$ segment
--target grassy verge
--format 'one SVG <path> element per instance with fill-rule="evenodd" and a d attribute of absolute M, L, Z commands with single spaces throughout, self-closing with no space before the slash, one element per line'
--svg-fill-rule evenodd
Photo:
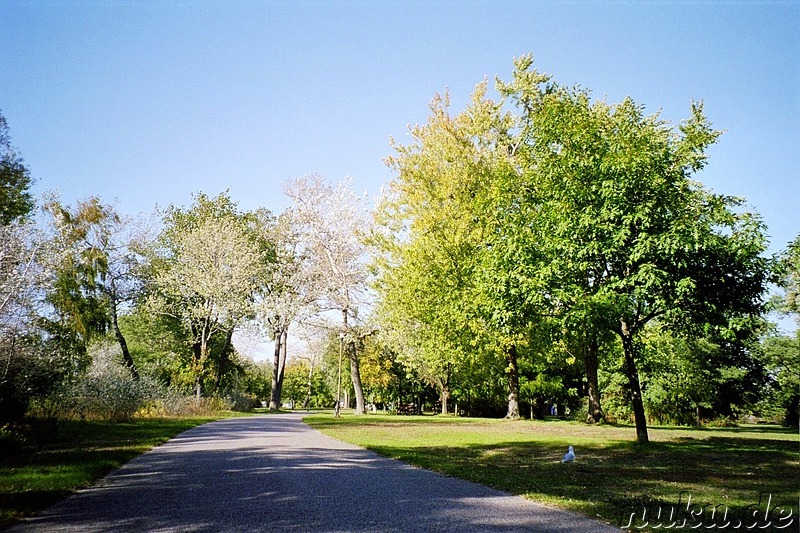
<path fill-rule="evenodd" d="M 589 426 L 581 423 L 560 421 L 510 421 L 445 417 L 348 416 L 337 419 L 322 414 L 304 418 L 307 423 L 333 437 L 353 443 L 405 462 L 455 477 L 466 479 L 545 503 L 601 518 L 610 523 L 625 525 L 633 512 L 639 518 L 646 507 L 652 514 L 660 507 L 666 512 L 672 507 L 698 513 L 706 506 L 703 518 L 707 519 L 714 506 L 719 514 L 727 507 L 729 519 L 766 511 L 767 497 L 771 495 L 772 510 L 778 504 L 791 506 L 796 526 L 800 472 L 800 436 L 794 431 L 776 427 L 755 426 L 718 429 L 650 428 L 651 445 L 639 446 L 634 441 L 634 428 L 611 426 Z M 577 461 L 561 465 L 560 460 L 569 445 L 575 446 Z"/>
<path fill-rule="evenodd" d="M 31 426 L 36 442 L 12 456 L 0 457 L 0 528 L 7 527 L 20 518 L 46 508 L 78 489 L 91 485 L 94 481 L 138 455 L 166 441 L 170 438 L 188 429 L 221 417 L 217 416 L 168 419 L 138 419 L 130 422 L 68 421 L 49 422 L 33 421 Z"/>

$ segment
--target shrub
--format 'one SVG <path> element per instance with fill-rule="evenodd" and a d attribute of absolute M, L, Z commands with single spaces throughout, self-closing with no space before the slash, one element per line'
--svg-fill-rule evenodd
<path fill-rule="evenodd" d="M 717 418 L 707 421 L 703 425 L 710 427 L 721 428 L 732 427 L 738 427 L 736 421 L 730 418 L 722 416 L 717 417 Z"/>
<path fill-rule="evenodd" d="M 133 378 L 129 370 L 119 363 L 115 347 L 110 342 L 95 347 L 92 363 L 86 373 L 57 391 L 47 399 L 39 403 L 38 407 L 45 413 L 58 416 L 121 421 L 129 420 L 149 402 L 154 400 L 162 387 L 154 380 L 145 376 L 138 379 Z"/>
<path fill-rule="evenodd" d="M 237 391 L 232 391 L 225 395 L 225 398 L 230 406 L 229 409 L 234 411 L 243 412 L 247 412 L 252 410 L 260 405 L 258 399 L 254 394 L 244 393 Z"/>
<path fill-rule="evenodd" d="M 0 457 L 9 457 L 14 455 L 17 453 L 26 445 L 27 441 L 24 434 L 24 429 L 10 424 L 5 424 L 0 429 Z"/>

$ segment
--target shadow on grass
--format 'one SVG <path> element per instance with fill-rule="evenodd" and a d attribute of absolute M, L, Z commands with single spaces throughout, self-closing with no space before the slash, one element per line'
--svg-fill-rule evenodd
<path fill-rule="evenodd" d="M 451 476 L 466 479 L 501 490 L 564 506 L 591 516 L 599 515 L 616 522 L 629 509 L 645 502 L 676 503 L 682 493 L 693 493 L 707 505 L 726 504 L 732 511 L 742 513 L 758 501 L 760 493 L 769 493 L 776 501 L 797 503 L 797 480 L 800 476 L 796 443 L 762 439 L 745 439 L 713 437 L 705 439 L 682 438 L 674 442 L 659 442 L 641 446 L 633 442 L 586 444 L 576 449 L 577 462 L 566 464 L 559 463 L 564 451 L 563 445 L 531 442 L 503 442 L 479 445 L 429 447 L 369 446 L 375 452 Z"/>

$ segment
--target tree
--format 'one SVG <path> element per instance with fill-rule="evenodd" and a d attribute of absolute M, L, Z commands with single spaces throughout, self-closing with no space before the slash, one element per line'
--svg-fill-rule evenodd
<path fill-rule="evenodd" d="M 297 224 L 301 245 L 308 260 L 311 276 L 319 282 L 318 304 L 322 312 L 337 312 L 341 317 L 341 331 L 346 354 L 350 362 L 350 372 L 356 398 L 356 414 L 365 414 L 363 386 L 360 379 L 358 353 L 356 347 L 357 335 L 353 334 L 352 328 L 362 305 L 367 286 L 367 272 L 364 264 L 366 251 L 365 238 L 370 226 L 364 203 L 365 199 L 352 192 L 350 179 L 346 179 L 335 185 L 325 182 L 321 176 L 315 175 L 295 179 L 286 186 L 285 192 L 293 201 L 292 212 Z"/>
<path fill-rule="evenodd" d="M 32 184 L 29 169 L 11 144 L 8 125 L 4 116 L 0 112 L 0 225 L 6 226 L 27 216 L 33 210 L 35 203 L 29 190 Z"/>
<path fill-rule="evenodd" d="M 800 360 L 800 329 L 796 329 L 793 334 L 771 334 L 763 340 L 764 357 L 774 381 L 773 387 L 777 400 L 784 412 L 784 423 L 789 426 L 798 427 L 800 416 Z M 784 294 L 777 298 L 777 309 L 786 314 L 794 316 L 798 326 L 800 326 L 800 235 L 792 241 L 781 255 L 777 268 L 779 285 L 783 288 Z"/>
<path fill-rule="evenodd" d="M 530 55 L 516 60 L 512 83 L 500 85 L 500 90 L 524 111 L 519 149 L 531 194 L 519 202 L 534 207 L 540 222 L 535 228 L 540 246 L 549 260 L 547 285 L 566 309 L 583 302 L 621 339 L 639 443 L 649 441 L 638 370 L 638 335 L 652 319 L 686 330 L 719 330 L 723 335 L 736 336 L 737 322 L 761 313 L 769 263 L 761 257 L 766 245 L 763 228 L 756 214 L 741 211 L 741 200 L 711 193 L 689 178 L 706 164 L 706 150 L 720 135 L 710 127 L 700 104 L 692 104 L 691 116 L 675 129 L 655 115 L 645 116 L 641 107 L 628 98 L 614 107 L 601 101 L 592 102 L 588 90 L 564 88 L 545 80 L 533 68 Z"/>
<path fill-rule="evenodd" d="M 265 325 L 274 343 L 273 373 L 269 406 L 270 410 L 280 409 L 284 373 L 287 360 L 287 342 L 290 325 L 305 313 L 309 313 L 312 305 L 317 297 L 317 287 L 305 250 L 300 241 L 299 229 L 294 218 L 294 212 L 290 210 L 279 216 L 275 223 L 264 226 L 264 239 L 271 243 L 275 252 L 274 265 L 259 292 L 256 304 L 256 312 L 259 322 Z"/>
<path fill-rule="evenodd" d="M 0 113 L 0 424 L 21 419 L 25 414 L 30 401 L 35 395 L 44 394 L 57 384 L 64 370 L 64 361 L 46 352 L 37 325 L 40 292 L 45 280 L 45 272 L 41 261 L 45 240 L 28 218 L 34 207 L 34 200 L 29 191 L 32 182 L 28 168 L 11 143 L 6 118 Z"/>
<path fill-rule="evenodd" d="M 136 239 L 127 233 L 132 226 L 131 221 L 120 216 L 112 206 L 102 204 L 98 198 L 94 197 L 78 202 L 74 209 L 61 203 L 58 199 L 53 197 L 48 200 L 44 207 L 51 216 L 56 235 L 54 239 L 61 255 L 56 267 L 56 283 L 51 298 L 56 308 L 66 311 L 71 317 L 77 332 L 89 342 L 94 328 L 104 333 L 106 326 L 111 328 L 120 347 L 124 364 L 134 378 L 138 378 L 138 372 L 119 324 L 120 307 L 133 301 L 140 287 L 138 275 L 139 257 L 130 244 Z"/>
<path fill-rule="evenodd" d="M 788 246 L 782 255 L 778 267 L 778 274 L 780 278 L 780 285 L 784 288 L 785 294 L 779 307 L 783 312 L 794 314 L 799 327 L 800 325 L 800 235 L 798 235 Z"/>
<path fill-rule="evenodd" d="M 236 206 L 225 193 L 211 199 L 199 192 L 191 209 L 169 208 L 164 218 L 165 226 L 151 252 L 151 272 L 150 303 L 152 311 L 177 319 L 184 329 L 192 348 L 192 369 L 196 399 L 200 400 L 213 337 L 221 334 L 226 338 L 219 353 L 224 356 L 230 345 L 233 330 L 243 319 L 251 314 L 254 295 L 266 277 L 265 271 L 270 265 L 267 247 L 260 239 L 259 233 L 251 230 L 248 215 L 237 210 Z"/>
<path fill-rule="evenodd" d="M 110 325 L 110 312 L 100 286 L 108 268 L 106 252 L 109 235 L 109 218 L 115 216 L 96 198 L 78 202 L 74 211 L 61 205 L 57 198 L 50 198 L 43 208 L 51 214 L 52 233 L 44 260 L 49 276 L 45 300 L 53 310 L 40 320 L 51 339 L 62 353 L 74 359 L 76 368 L 84 368 L 88 365 L 87 352 L 92 341 L 106 334 Z"/>
<path fill-rule="evenodd" d="M 0 225 L 0 425 L 10 421 L 18 421 L 24 416 L 32 397 L 45 394 L 57 384 L 64 371 L 64 361 L 60 358 L 51 356 L 43 347 L 37 325 L 40 292 L 45 279 L 39 255 L 42 247 L 42 239 L 32 224 L 13 222 L 8 225 Z"/>
<path fill-rule="evenodd" d="M 504 361 L 508 380 L 508 418 L 519 418 L 518 348 L 530 331 L 539 292 L 521 287 L 527 280 L 523 271 L 529 264 L 507 254 L 510 236 L 505 231 L 500 217 L 513 203 L 505 201 L 517 172 L 513 155 L 513 118 L 502 110 L 502 105 L 485 98 L 486 82 L 478 84 L 467 110 L 451 117 L 448 96 L 434 98 L 427 124 L 411 129 L 413 143 L 406 146 L 394 144 L 397 155 L 387 158 L 387 163 L 399 174 L 391 184 L 381 206 L 380 221 L 385 230 L 376 240 L 383 254 L 377 266 L 381 274 L 378 284 L 385 327 L 400 329 L 399 335 L 413 340 L 405 343 L 405 359 L 440 389 L 445 410 L 449 377 L 468 357 L 479 358 L 484 352 Z"/>

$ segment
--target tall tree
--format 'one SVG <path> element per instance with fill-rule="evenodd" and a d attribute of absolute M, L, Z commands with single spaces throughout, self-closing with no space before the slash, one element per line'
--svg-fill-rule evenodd
<path fill-rule="evenodd" d="M 29 401 L 36 392 L 44 392 L 53 387 L 58 376 L 58 363 L 49 359 L 32 340 L 38 332 L 35 326 L 39 292 L 44 284 L 42 261 L 43 238 L 28 218 L 35 205 L 29 190 L 32 182 L 28 168 L 10 142 L 9 129 L 5 118 L 0 112 L 0 424 L 21 419 L 25 414 Z"/>
<path fill-rule="evenodd" d="M 379 282 L 384 321 L 391 328 L 405 327 L 404 335 L 414 338 L 415 347 L 412 351 L 422 368 L 452 371 L 458 365 L 466 363 L 467 353 L 475 360 L 487 352 L 504 363 L 508 384 L 508 418 L 519 418 L 518 348 L 531 333 L 541 292 L 533 286 L 528 270 L 534 263 L 509 246 L 516 241 L 517 235 L 508 231 L 505 219 L 514 209 L 513 190 L 518 185 L 513 133 L 515 118 L 503 111 L 502 106 L 486 98 L 486 82 L 478 85 L 466 110 L 454 116 L 450 114 L 448 96 L 433 99 L 428 123 L 411 129 L 413 143 L 407 146 L 393 145 L 397 153 L 386 161 L 399 174 L 391 184 L 381 207 L 380 220 L 385 230 L 377 239 L 384 256 L 378 264 L 381 275 Z"/>
<path fill-rule="evenodd" d="M 40 290 L 44 286 L 45 278 L 40 261 L 41 239 L 33 225 L 15 222 L 8 225 L 0 225 L 0 424 L 10 421 L 18 421 L 24 416 L 30 401 L 36 393 L 45 392 L 56 385 L 62 365 L 52 360 L 30 340 L 37 337 L 36 318 Z"/>
<path fill-rule="evenodd" d="M 793 314 L 799 327 L 800 325 L 800 235 L 798 235 L 788 246 L 781 256 L 778 271 L 780 278 L 780 284 L 783 288 L 785 293 L 780 306 L 781 310 L 787 313 Z"/>
<path fill-rule="evenodd" d="M 764 339 L 763 346 L 767 363 L 774 381 L 774 389 L 784 413 L 784 424 L 797 428 L 800 421 L 800 235 L 797 236 L 781 254 L 777 270 L 780 284 L 785 293 L 777 298 L 777 310 L 795 318 L 797 328 L 791 334 L 773 334 Z"/>
<path fill-rule="evenodd" d="M 305 314 L 310 313 L 317 296 L 317 284 L 305 249 L 300 240 L 300 231 L 293 211 L 289 210 L 278 217 L 274 222 L 264 226 L 264 238 L 272 244 L 275 253 L 274 264 L 260 290 L 256 303 L 256 312 L 258 321 L 265 326 L 274 342 L 273 372 L 269 408 L 275 410 L 280 408 L 284 374 L 287 361 L 287 342 L 289 329 L 292 324 Z"/>
<path fill-rule="evenodd" d="M 66 351 L 74 351 L 77 358 L 84 357 L 92 340 L 98 336 L 105 334 L 110 326 L 110 316 L 108 302 L 104 297 L 101 287 L 108 270 L 108 259 L 107 252 L 111 230 L 116 214 L 96 198 L 78 202 L 74 209 L 63 205 L 54 197 L 45 202 L 44 209 L 52 215 L 52 237 L 47 260 L 52 277 L 46 299 L 54 311 L 53 317 L 44 320 L 45 329 L 55 338 L 61 339 L 60 344 Z"/>
<path fill-rule="evenodd" d="M 124 364 L 135 379 L 139 376 L 119 323 L 120 306 L 132 302 L 140 286 L 137 270 L 141 259 L 134 250 L 136 238 L 130 231 L 133 227 L 131 221 L 119 215 L 112 206 L 103 204 L 97 197 L 78 202 L 75 208 L 64 205 L 55 197 L 48 200 L 43 208 L 51 214 L 60 256 L 56 270 L 57 278 L 51 298 L 58 308 L 70 314 L 78 332 L 89 341 L 92 328 L 87 328 L 86 320 L 94 320 L 101 331 L 110 326 L 121 349 Z"/>
<path fill-rule="evenodd" d="M 334 185 L 325 181 L 321 176 L 313 175 L 295 179 L 286 185 L 285 192 L 293 201 L 292 211 L 299 230 L 300 239 L 305 254 L 308 258 L 311 275 L 320 281 L 318 301 L 322 311 L 336 311 L 341 317 L 341 331 L 350 365 L 350 372 L 356 398 L 356 414 L 365 414 L 364 392 L 360 377 L 357 347 L 357 335 L 353 334 L 352 327 L 364 302 L 364 298 L 367 288 L 367 272 L 365 266 L 366 243 L 365 238 L 370 226 L 364 198 L 353 193 L 351 180 L 346 179 Z"/>
<path fill-rule="evenodd" d="M 655 319 L 681 327 L 717 328 L 733 335 L 737 318 L 760 314 L 769 264 L 761 257 L 766 245 L 762 226 L 756 215 L 741 211 L 741 200 L 713 194 L 689 178 L 706 164 L 706 150 L 720 135 L 710 127 L 700 104 L 692 104 L 690 117 L 675 128 L 656 116 L 645 116 L 641 107 L 628 98 L 616 106 L 592 100 L 588 91 L 545 83 L 532 66 L 531 56 L 517 59 L 512 83 L 500 85 L 500 90 L 524 111 L 520 154 L 524 159 L 534 197 L 528 205 L 536 205 L 540 219 L 538 239 L 550 262 L 548 284 L 566 307 L 584 301 L 620 337 L 625 355 L 625 366 L 636 423 L 638 442 L 649 441 L 637 365 L 639 358 L 637 337 L 645 325 Z"/>
<path fill-rule="evenodd" d="M 220 334 L 229 340 L 233 330 L 243 319 L 251 314 L 254 297 L 265 277 L 264 270 L 269 267 L 270 260 L 257 232 L 251 231 L 248 214 L 239 212 L 235 203 L 224 193 L 214 198 L 198 193 L 193 206 L 189 209 L 169 208 L 164 218 L 165 226 L 151 252 L 152 285 L 150 289 L 150 304 L 153 311 L 179 320 L 190 340 L 193 355 L 192 368 L 196 398 L 200 401 L 213 338 Z"/>

